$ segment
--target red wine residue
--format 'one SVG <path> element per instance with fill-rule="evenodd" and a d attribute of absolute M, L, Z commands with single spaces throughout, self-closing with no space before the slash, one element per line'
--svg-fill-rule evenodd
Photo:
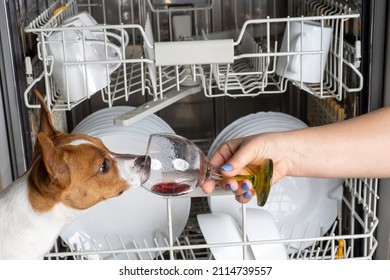
<path fill-rule="evenodd" d="M 153 192 L 164 195 L 172 195 L 179 194 L 186 191 L 190 189 L 190 186 L 186 184 L 173 182 L 165 182 L 163 183 L 157 184 L 152 187 L 151 190 Z"/>

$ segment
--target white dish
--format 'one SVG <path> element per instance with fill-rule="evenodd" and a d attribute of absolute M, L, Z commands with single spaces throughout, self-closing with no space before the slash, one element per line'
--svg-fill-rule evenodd
<path fill-rule="evenodd" d="M 267 203 L 263 208 L 270 212 L 274 218 L 277 225 L 281 230 L 283 238 L 301 238 L 322 236 L 331 226 L 337 216 L 338 208 L 341 203 L 342 195 L 342 179 L 330 179 L 295 177 L 285 177 L 272 187 Z M 215 140 L 212 145 L 209 152 L 209 156 L 215 152 L 218 146 L 227 140 L 243 136 L 265 132 L 274 131 L 280 131 L 307 127 L 306 124 L 285 114 L 269 112 L 271 113 L 260 112 L 246 116 L 237 120 L 224 129 L 221 133 Z M 241 224 L 241 216 L 234 210 L 237 203 L 233 196 L 210 196 L 209 201 L 210 207 L 213 213 L 218 212 L 227 213 L 233 217 L 237 223 Z M 290 244 L 288 253 L 311 246 L 312 242 Z M 247 205 L 248 208 L 259 209 L 254 198 Z"/>
<path fill-rule="evenodd" d="M 99 135 L 99 137 L 109 150 L 119 153 L 145 154 L 146 153 L 148 137 L 141 136 L 136 134 L 113 134 L 109 133 L 105 134 Z"/>
<path fill-rule="evenodd" d="M 168 229 L 166 205 L 166 199 L 151 193 L 143 188 L 139 187 L 120 196 L 98 204 L 91 208 L 82 216 L 63 230 L 60 237 L 75 251 L 91 251 L 130 248 L 135 248 L 134 241 L 138 248 L 155 247 L 155 237 L 160 247 L 167 245 L 160 237 L 165 236 L 168 240 Z M 179 237 L 187 222 L 190 210 L 190 198 L 180 198 L 172 200 L 173 238 Z M 156 257 L 156 252 L 143 252 L 139 254 L 133 253 L 126 254 L 122 253 L 113 255 L 109 254 L 95 255 L 90 258 L 109 259 L 115 258 L 118 259 L 152 259 Z"/>
<path fill-rule="evenodd" d="M 113 124 L 113 119 L 118 116 L 134 109 L 134 107 L 126 106 L 117 106 L 100 110 L 92 114 L 83 120 L 74 128 L 73 133 L 87 133 L 95 130 L 96 129 L 104 129 L 108 128 L 117 130 L 118 131 L 131 131 L 134 127 L 138 127 L 140 126 L 146 129 L 162 129 L 162 131 L 171 130 L 170 126 L 167 123 L 157 116 L 153 114 L 150 115 L 129 126 L 118 126 Z"/>
<path fill-rule="evenodd" d="M 277 126 L 280 125 L 288 124 L 294 127 L 299 128 L 307 127 L 307 125 L 299 120 L 292 117 L 288 115 L 280 113 L 277 114 L 272 112 L 265 113 L 260 111 L 259 113 L 246 116 L 237 120 L 223 130 L 218 137 L 225 137 L 231 133 L 238 130 L 245 130 L 251 132 L 253 128 L 248 128 L 248 125 L 253 125 L 256 129 L 256 124 L 260 127 L 265 124 L 269 124 L 271 123 Z"/>
<path fill-rule="evenodd" d="M 126 128 L 114 126 L 104 126 L 102 127 L 96 126 L 92 128 L 83 130 L 78 132 L 78 133 L 82 133 L 94 136 L 96 137 L 100 135 L 108 134 L 114 134 L 112 135 L 119 134 L 136 134 L 140 136 L 149 137 L 150 134 L 158 132 L 170 132 L 173 130 L 171 129 L 162 127 L 157 125 L 153 123 L 148 123 L 144 122 L 137 125 L 133 125 L 132 127 Z"/>
<path fill-rule="evenodd" d="M 104 42 L 104 41 L 109 42 L 109 39 L 115 38 L 121 50 L 124 50 L 128 44 L 129 40 L 128 32 L 123 32 L 124 40 L 122 46 L 122 39 L 119 35 L 114 33 L 107 30 L 103 31 L 103 29 L 94 29 L 92 30 L 84 30 L 85 34 L 90 36 L 86 39 L 97 39 Z M 77 26 L 75 27 L 84 26 L 95 26 L 99 25 L 97 21 L 93 18 L 91 14 L 86 11 L 83 11 L 71 17 L 65 19 L 62 23 L 63 26 Z M 100 56 L 101 60 L 105 60 L 105 50 L 103 45 L 100 51 L 101 52 Z M 108 50 L 109 57 L 115 55 L 109 48 Z"/>
<path fill-rule="evenodd" d="M 197 217 L 200 228 L 205 239 L 208 244 L 238 243 L 243 241 L 241 229 L 239 227 L 232 217 L 224 213 L 209 213 L 205 214 L 198 214 Z M 210 249 L 213 255 L 216 260 L 243 260 L 243 246 L 230 246 L 224 245 L 220 247 L 211 247 Z"/>
<path fill-rule="evenodd" d="M 219 146 L 224 142 L 230 139 L 233 139 L 240 136 L 245 136 L 258 133 L 267 131 L 263 129 L 263 126 L 272 124 L 271 128 L 274 128 L 268 131 L 281 131 L 283 129 L 276 129 L 281 126 L 284 127 L 288 125 L 290 129 L 288 130 L 308 127 L 305 123 L 287 114 L 275 112 L 260 112 L 248 115 L 238 119 L 230 124 L 224 129 L 218 135 L 211 146 L 209 150 L 209 155 L 213 154 Z M 241 134 L 237 133 L 240 132 Z"/>
<path fill-rule="evenodd" d="M 226 137 L 218 139 L 218 141 L 214 141 L 211 146 L 208 153 L 208 157 L 210 158 L 223 143 L 229 140 L 238 138 L 248 136 L 259 133 L 268 132 L 274 132 L 294 130 L 298 128 L 288 124 L 283 124 L 276 125 L 271 123 L 269 124 L 261 124 L 263 125 L 255 124 L 248 124 L 247 127 L 249 129 L 237 130 L 235 131 L 226 135 Z"/>
<path fill-rule="evenodd" d="M 105 64 L 101 63 L 97 64 L 77 65 L 65 65 L 70 61 L 89 62 L 102 60 L 102 45 L 116 55 L 105 60 L 117 60 L 122 58 L 122 52 L 117 46 L 111 43 L 98 40 L 91 31 L 85 30 L 85 36 L 76 30 L 67 30 L 62 32 L 53 32 L 47 39 L 47 50 L 54 59 L 53 70 L 53 76 L 64 100 L 71 102 L 90 96 L 107 86 L 110 82 L 109 76 L 113 72 L 120 66 L 120 63 L 112 64 Z"/>
<path fill-rule="evenodd" d="M 109 125 L 113 126 L 114 124 L 114 118 L 119 115 L 124 113 L 124 112 L 133 110 L 135 108 L 131 107 L 127 110 L 123 110 L 125 109 L 120 110 L 115 108 L 115 110 L 102 112 L 98 111 L 99 114 L 90 119 L 86 119 L 81 122 L 77 127 L 78 128 L 89 128 L 94 125 L 100 125 L 104 124 L 105 125 Z"/>
<path fill-rule="evenodd" d="M 82 216 L 63 230 L 61 237 L 68 245 L 76 251 L 88 251 L 130 248 L 135 248 L 134 241 L 138 248 L 155 247 L 157 242 L 159 247 L 167 245 L 162 237 L 168 238 L 167 207 L 166 199 L 151 193 L 143 188 L 139 187 L 121 196 L 100 203 L 91 208 Z M 114 152 L 119 153 L 145 154 L 148 140 L 147 132 L 141 133 L 141 129 L 133 130 L 130 125 L 127 130 L 119 132 L 115 131 L 100 134 L 100 138 L 107 147 Z M 187 222 L 190 210 L 191 198 L 178 198 L 172 200 L 173 237 L 179 237 Z M 114 258 L 121 259 L 152 259 L 156 257 L 156 252 L 144 252 L 139 254 L 133 253 L 110 254 L 90 255 L 89 258 L 96 259 L 110 259 Z M 145 126 L 143 130 L 151 133 L 160 132 L 156 127 Z M 175 133 L 167 124 L 164 132 Z M 166 123 L 156 116 L 160 123 Z M 92 135 L 97 132 L 91 131 Z M 88 123 L 90 119 L 84 122 Z"/>
<path fill-rule="evenodd" d="M 248 208 L 246 211 L 246 231 L 249 241 L 264 241 L 281 240 L 282 238 L 278 228 L 271 214 L 267 210 L 259 208 L 256 209 L 252 208 Z M 260 260 L 285 260 L 288 258 L 286 248 L 283 243 L 274 243 L 276 244 L 271 244 L 251 245 L 251 248 L 254 255 L 255 259 Z"/>
<path fill-rule="evenodd" d="M 263 208 L 271 213 L 275 220 L 276 224 L 280 230 L 283 238 L 287 239 L 294 238 L 305 238 L 322 236 L 331 226 L 337 216 L 342 197 L 342 180 L 335 179 L 301 178 L 285 177 L 276 184 L 272 186 L 267 203 Z M 236 210 L 237 202 L 233 196 L 230 195 L 210 196 L 209 201 L 210 208 L 213 213 L 226 213 L 232 216 L 238 224 L 241 224 L 241 217 Z M 301 243 L 297 242 L 289 245 L 288 253 L 296 252 L 297 250 L 306 248 L 314 243 L 308 242 Z M 259 209 L 254 198 L 247 204 L 247 208 Z"/>

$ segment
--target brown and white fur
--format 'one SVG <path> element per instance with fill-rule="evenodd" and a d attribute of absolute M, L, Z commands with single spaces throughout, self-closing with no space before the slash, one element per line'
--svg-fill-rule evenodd
<path fill-rule="evenodd" d="M 41 259 L 50 250 L 62 229 L 80 215 L 86 209 L 102 201 L 119 195 L 129 189 L 140 185 L 148 176 L 148 169 L 149 161 L 145 161 L 145 156 L 116 154 L 108 150 L 100 140 L 86 135 L 74 135 L 60 132 L 55 129 L 52 123 L 49 112 L 41 95 L 37 92 L 36 94 L 41 103 L 41 124 L 36 145 L 34 149 L 34 160 L 29 170 L 0 193 L 0 259 Z"/>

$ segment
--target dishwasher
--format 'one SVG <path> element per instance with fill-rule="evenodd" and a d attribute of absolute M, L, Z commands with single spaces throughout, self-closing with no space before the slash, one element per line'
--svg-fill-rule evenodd
<path fill-rule="evenodd" d="M 14 178 L 23 173 L 31 161 L 32 149 L 36 137 L 40 107 L 33 93 L 35 87 L 44 93 L 56 127 L 65 131 L 89 131 L 81 124 L 92 125 L 96 113 L 113 110 L 120 112 L 110 119 L 110 127 L 131 127 L 157 116 L 159 122 L 168 126 L 168 130 L 192 140 L 205 153 L 210 155 L 217 139 L 235 124 L 242 127 L 257 118 L 271 115 L 294 119 L 295 125 L 316 126 L 343 121 L 385 105 L 388 98 L 376 92 L 386 87 L 384 66 L 377 66 L 385 56 L 385 29 L 387 6 L 386 1 L 309 0 L 279 1 L 163 0 L 121 0 L 115 1 L 93 0 L 19 1 L 3 3 L 2 48 L 2 87 L 5 122 L 4 130 L 8 137 L 8 154 Z M 104 218 L 104 224 L 94 223 L 105 214 L 97 211 L 65 229 L 51 251 L 46 254 L 45 259 L 158 259 L 210 260 L 224 258 L 232 251 L 233 259 L 267 259 L 270 255 L 255 252 L 282 249 L 281 259 L 313 260 L 389 258 L 389 219 L 385 205 L 381 205 L 378 197 L 387 197 L 386 181 L 373 178 L 347 178 L 340 180 L 338 190 L 324 195 L 332 210 L 317 209 L 313 203 L 296 213 L 290 224 L 276 223 L 277 238 L 251 236 L 250 231 L 260 231 L 262 219 L 254 228 L 250 218 L 254 212 L 250 204 L 238 204 L 230 194 L 217 190 L 208 196 L 199 191 L 180 197 L 163 198 L 154 196 L 139 202 L 141 221 L 131 212 L 115 212 L 115 202 L 105 204 L 105 211 L 114 215 Z M 235 221 L 231 225 L 238 230 L 238 236 L 231 239 L 216 238 L 201 224 L 226 206 L 234 208 Z M 88 51 L 89 35 L 100 38 L 99 49 L 103 55 L 89 61 L 62 58 L 62 71 L 55 60 L 55 51 L 63 51 L 63 55 L 72 57 L 67 44 L 73 40 L 81 44 L 85 56 Z M 318 57 L 318 80 L 305 81 L 303 66 L 298 72 L 298 78 L 291 78 L 283 63 L 301 63 L 309 55 Z M 303 50 L 303 39 L 290 40 L 296 27 L 301 31 L 312 23 L 317 27 L 315 33 L 321 43 L 329 40 L 329 51 L 322 48 Z M 99 66 L 101 70 L 81 80 L 72 71 L 83 75 Z M 307 178 L 299 184 L 321 185 L 325 182 Z M 61 85 L 55 77 L 59 70 L 65 78 Z M 98 90 L 90 89 L 90 81 L 95 84 L 104 81 Z M 90 24 L 78 24 L 81 16 L 87 16 Z M 133 232 L 150 230 L 144 237 Z M 312 218 L 304 218 L 316 212 L 322 213 Z M 92 226 L 84 231 L 82 222 Z M 67 38 L 69 33 L 78 35 L 74 38 Z M 290 179 L 291 187 L 298 182 Z M 325 34 L 330 27 L 332 35 Z M 325 224 L 316 219 L 326 219 Z M 73 82 L 78 90 L 72 90 Z"/>

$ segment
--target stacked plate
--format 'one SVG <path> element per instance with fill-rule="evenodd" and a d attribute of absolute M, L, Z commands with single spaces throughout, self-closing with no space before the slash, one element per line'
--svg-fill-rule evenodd
<path fill-rule="evenodd" d="M 216 260 L 241 260 L 245 259 L 268 260 L 284 260 L 288 258 L 285 245 L 281 242 L 272 244 L 256 244 L 251 245 L 244 251 L 242 246 L 228 246 L 232 243 L 239 243 L 243 242 L 243 233 L 242 229 L 232 217 L 225 213 L 207 213 L 197 215 L 199 225 L 205 239 L 208 244 L 223 244 L 226 246 L 210 247 L 211 252 Z M 246 210 L 246 222 L 247 220 L 246 232 L 248 240 L 253 241 L 273 241 L 282 239 L 278 228 L 271 214 L 267 210 L 250 208 Z"/>
<path fill-rule="evenodd" d="M 339 179 L 305 178 L 306 177 L 285 177 L 272 187 L 267 203 L 263 208 L 271 213 L 284 239 L 297 238 L 311 238 L 321 236 L 328 231 L 336 219 L 339 208 L 341 204 L 342 194 L 342 184 L 343 180 Z M 210 149 L 209 156 L 211 156 L 221 144 L 227 140 L 259 133 L 268 132 L 284 131 L 304 128 L 308 126 L 301 121 L 287 114 L 272 112 L 259 112 L 259 113 L 248 115 L 237 120 L 225 128 L 218 136 L 213 143 Z M 238 203 L 230 196 L 212 196 L 208 199 L 212 213 L 226 213 L 230 215 L 240 224 L 241 218 Z M 313 241 L 289 243 L 288 253 L 292 253 L 305 248 L 313 244 Z M 250 208 L 259 208 L 253 198 L 246 206 Z M 259 221 L 257 226 L 261 227 L 261 221 Z"/>
<path fill-rule="evenodd" d="M 120 196 L 100 203 L 91 208 L 82 216 L 67 227 L 61 234 L 61 238 L 75 251 L 91 251 L 112 250 L 166 246 L 165 240 L 168 236 L 167 210 L 167 203 L 166 199 L 151 193 L 140 187 Z M 118 153 L 145 154 L 150 134 L 161 132 L 174 133 L 171 127 L 156 115 L 151 115 L 129 126 L 116 126 L 112 123 L 114 118 L 133 109 L 133 107 L 122 106 L 104 109 L 92 114 L 85 119 L 74 129 L 72 133 L 85 134 L 100 138 L 111 151 Z M 179 236 L 183 230 L 187 222 L 190 210 L 190 198 L 179 198 L 171 201 L 174 238 Z M 89 258 L 104 259 L 152 259 L 156 257 L 156 252 L 104 254 L 89 255 Z"/>

